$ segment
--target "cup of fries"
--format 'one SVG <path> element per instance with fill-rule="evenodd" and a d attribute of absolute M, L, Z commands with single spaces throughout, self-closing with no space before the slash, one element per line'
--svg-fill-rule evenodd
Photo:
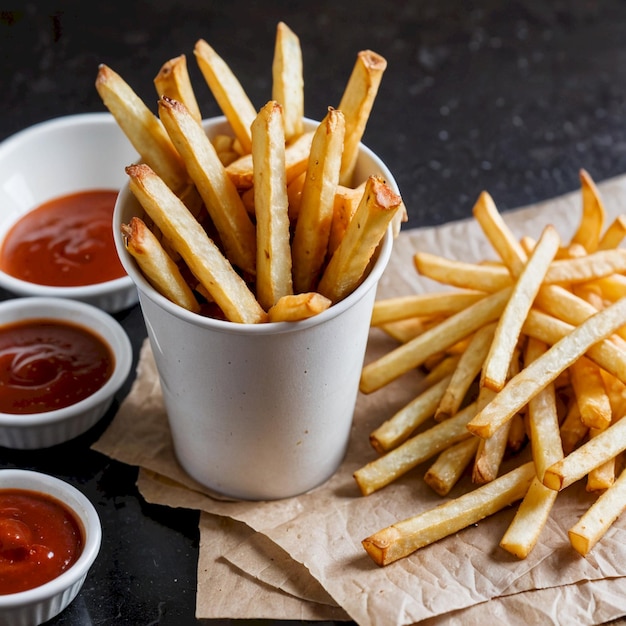
<path fill-rule="evenodd" d="M 355 289 L 333 301 L 314 293 L 325 303 L 316 310 L 315 297 L 309 303 L 315 313 L 290 322 L 289 307 L 276 318 L 265 315 L 266 305 L 257 319 L 257 303 L 249 317 L 236 322 L 224 315 L 219 318 L 177 304 L 155 287 L 130 251 L 123 230 L 135 218 L 144 218 L 146 212 L 133 191 L 132 180 L 120 191 L 112 223 L 121 260 L 138 289 L 139 297 L 159 375 L 177 459 L 192 478 L 221 495 L 245 500 L 266 500 L 295 496 L 318 486 L 331 477 L 343 460 L 349 438 L 377 285 L 390 257 L 394 227 L 389 223 L 361 281 Z M 354 177 L 355 184 L 376 175 L 397 192 L 396 182 L 383 162 L 366 147 L 360 146 Z M 232 133 L 224 117 L 203 120 L 204 131 L 210 139 Z M 182 227 L 177 236 L 191 243 L 194 237 Z M 320 123 L 305 119 L 305 129 L 312 130 Z M 303 305 L 297 302 L 300 294 L 294 297 L 294 308 Z M 245 311 L 247 302 L 234 303 Z"/>

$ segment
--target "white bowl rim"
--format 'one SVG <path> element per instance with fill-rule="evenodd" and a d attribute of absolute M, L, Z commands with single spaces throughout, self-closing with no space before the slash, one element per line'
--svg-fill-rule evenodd
<path fill-rule="evenodd" d="M 293 322 L 265 322 L 261 324 L 250 324 L 231 322 L 197 314 L 178 306 L 160 293 L 150 284 L 123 248 L 120 234 L 114 231 L 114 237 L 119 256 L 128 274 L 136 284 L 140 285 L 141 295 L 149 298 L 171 314 L 192 324 L 209 327 L 223 332 L 249 335 L 294 332 L 322 323 L 339 315 L 351 307 L 354 301 L 362 298 L 374 284 L 378 282 L 390 258 L 393 244 L 393 232 L 390 224 L 379 248 L 377 259 L 363 282 L 347 296 L 321 313 L 301 321 Z M 360 151 L 376 163 L 387 181 L 396 189 L 398 188 L 395 179 L 383 161 L 370 149 L 362 143 L 359 145 Z M 113 224 L 114 230 L 119 220 L 122 201 L 132 195 L 127 181 L 120 190 L 114 209 Z M 223 115 L 203 119 L 205 129 L 228 125 L 227 118 Z M 318 125 L 319 121 L 304 117 L 304 122 L 313 128 Z"/>
<path fill-rule="evenodd" d="M 14 149 L 14 145 L 28 139 L 31 135 L 35 136 L 45 130 L 70 126 L 90 125 L 96 123 L 100 124 L 115 125 L 117 124 L 112 114 L 108 112 L 85 112 L 58 116 L 37 122 L 10 135 L 0 142 L 0 156 L 4 152 Z"/>
<path fill-rule="evenodd" d="M 44 285 L 23 280 L 6 273 L 0 269 L 0 283 L 2 287 L 14 293 L 73 298 L 87 298 L 112 293 L 122 289 L 129 288 L 133 285 L 132 279 L 127 275 L 111 280 L 87 285 L 71 286 L 64 287 L 60 286 Z M 89 112 L 66 115 L 52 118 L 34 124 L 11 135 L 0 142 L 0 158 L 15 149 L 22 143 L 44 132 L 70 127 L 102 125 L 118 128 L 115 118 L 108 112 Z"/>
<path fill-rule="evenodd" d="M 34 296 L 19 298 L 13 298 L 0 302 L 0 327 L 6 323 L 1 319 L 2 311 L 18 311 L 20 315 L 6 324 L 31 319 L 53 319 L 64 320 L 84 326 L 104 340 L 114 355 L 114 368 L 112 374 L 102 387 L 86 398 L 66 407 L 44 412 L 31 414 L 14 414 L 0 412 L 0 426 L 9 427 L 29 428 L 64 421 L 96 406 L 111 397 L 124 383 L 131 369 L 133 354 L 131 342 L 126 332 L 118 321 L 108 313 L 93 305 L 76 300 Z M 75 312 L 100 323 L 115 340 L 117 347 L 99 331 L 90 328 L 86 322 L 77 322 L 70 317 L 70 312 Z"/>
<path fill-rule="evenodd" d="M 49 495 L 67 506 L 79 521 L 84 533 L 84 545 L 80 556 L 72 566 L 55 578 L 37 587 L 16 593 L 0 595 L 0 611 L 36 603 L 60 594 L 85 576 L 99 554 L 102 538 L 102 529 L 100 519 L 91 501 L 78 489 L 66 481 L 44 473 L 32 470 L 10 469 L 0 469 L 0 490 L 7 488 L 34 491 Z M 62 492 L 61 497 L 55 492 Z"/>

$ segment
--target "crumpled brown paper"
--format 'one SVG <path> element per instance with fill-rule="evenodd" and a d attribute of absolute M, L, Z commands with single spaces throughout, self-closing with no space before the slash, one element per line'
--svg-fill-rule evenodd
<path fill-rule="evenodd" d="M 187 476 L 175 460 L 151 350 L 146 342 L 142 350 L 136 383 L 109 428 L 93 447 L 112 458 L 141 468 L 137 485 L 149 502 L 202 510 L 197 613 L 198 618 L 351 619 L 363 626 L 382 624 L 483 624 L 500 615 L 508 623 L 598 624 L 626 614 L 626 519 L 619 519 L 585 559 L 569 546 L 567 531 L 595 498 L 578 483 L 561 492 L 537 546 L 526 560 L 519 560 L 499 548 L 498 543 L 514 513 L 513 507 L 384 568 L 374 565 L 361 546 L 361 539 L 384 527 L 442 502 L 421 480 L 428 462 L 382 490 L 367 497 L 361 497 L 351 474 L 376 456 L 368 443 L 369 432 L 414 397 L 420 379 L 415 371 L 370 396 L 359 395 L 349 450 L 340 470 L 323 486 L 299 497 L 270 502 L 228 501 L 206 490 Z M 416 273 L 411 259 L 417 249 L 469 260 L 480 260 L 494 255 L 478 225 L 469 219 L 439 227 L 404 231 L 395 242 L 393 256 L 379 286 L 378 298 L 441 288 Z M 580 220 L 581 195 L 577 192 L 504 215 L 513 232 L 538 237 L 546 223 L 553 223 L 566 242 Z M 626 205 L 626 177 L 599 184 L 609 219 L 623 212 Z M 371 330 L 366 362 L 388 351 L 395 344 L 376 329 Z M 451 498 L 470 487 L 466 478 L 451 492 Z"/>

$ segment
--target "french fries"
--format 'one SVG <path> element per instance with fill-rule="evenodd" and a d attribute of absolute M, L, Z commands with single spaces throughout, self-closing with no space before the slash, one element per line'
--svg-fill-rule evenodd
<path fill-rule="evenodd" d="M 498 391 L 503 387 L 508 373 L 512 356 L 520 334 L 523 323 L 541 285 L 544 276 L 559 247 L 560 239 L 555 229 L 549 226 L 545 230 L 527 262 L 520 271 L 511 295 L 499 320 L 483 370 L 481 384 L 493 390 Z"/>
<path fill-rule="evenodd" d="M 256 116 L 257 112 L 238 79 L 224 60 L 204 39 L 199 39 L 196 43 L 193 51 L 199 67 L 209 87 L 230 125 L 245 154 L 250 153 L 252 144 L 250 127 Z"/>
<path fill-rule="evenodd" d="M 339 182 L 343 185 L 351 186 L 358 153 L 358 147 L 364 133 L 387 63 L 383 57 L 369 49 L 358 53 L 356 61 L 338 107 L 344 113 L 346 126 L 346 140 L 343 152 Z"/>
<path fill-rule="evenodd" d="M 452 292 L 425 293 L 386 299 L 375 302 L 371 322 L 371 326 L 381 326 L 387 323 L 416 316 L 428 316 L 447 315 L 458 312 L 473 304 L 484 297 L 484 292 L 465 290 L 460 290 Z"/>
<path fill-rule="evenodd" d="M 357 487 L 364 496 L 386 487 L 434 455 L 438 455 L 422 478 L 436 493 L 446 496 L 470 467 L 473 488 L 445 504 L 379 530 L 362 541 L 365 551 L 381 567 L 498 511 L 504 505 L 520 500 L 515 516 L 500 539 L 499 547 L 524 560 L 536 545 L 562 490 L 586 477 L 586 490 L 598 498 L 567 534 L 574 550 L 586 556 L 624 509 L 625 476 L 622 457 L 626 449 L 626 278 L 622 260 L 626 253 L 618 247 L 624 238 L 626 218 L 614 220 L 603 232 L 605 213 L 597 188 L 587 173 L 581 170 L 582 215 L 571 241 L 563 245 L 553 226 L 547 226 L 538 240 L 524 235 L 518 241 L 486 191 L 479 195 L 473 214 L 498 258 L 480 263 L 453 260 L 418 250 L 413 265 L 420 274 L 448 286 L 446 290 L 391 298 L 376 302 L 372 322 L 398 341 L 398 346 L 363 366 L 360 391 L 371 394 L 415 368 L 445 364 L 445 374 L 431 379 L 429 372 L 420 383 L 415 399 L 370 432 L 370 444 L 378 456 L 353 472 Z M 529 445 L 532 461 L 519 454 Z M 515 469 L 508 469 L 516 458 L 524 459 Z M 449 433 L 440 429 L 451 421 Z M 507 474 L 501 472 L 507 459 Z"/>
<path fill-rule="evenodd" d="M 256 230 L 233 183 L 228 176 L 214 148 L 201 127 L 183 103 L 166 97 L 161 97 L 158 102 L 159 116 L 178 151 L 184 160 L 188 171 L 195 184 L 222 242 L 226 256 L 245 273 L 253 276 L 256 271 Z"/>
<path fill-rule="evenodd" d="M 363 540 L 363 547 L 374 561 L 382 567 L 410 554 L 414 551 L 473 524 L 521 499 L 527 492 L 534 477 L 534 467 L 532 463 L 527 463 L 493 481 L 459 497 L 379 531 Z"/>
<path fill-rule="evenodd" d="M 96 81 L 96 88 L 103 102 L 141 157 L 165 182 L 178 195 L 188 186 L 189 178 L 184 163 L 159 119 L 145 104 L 123 78 L 108 66 L 101 64 L 98 69 Z"/>
<path fill-rule="evenodd" d="M 298 37 L 284 22 L 279 22 L 277 26 L 274 56 L 272 67 L 273 82 L 272 87 L 272 100 L 279 102 L 283 108 L 283 116 L 285 132 L 285 138 L 287 142 L 303 134 L 304 102 L 304 86 L 302 53 Z"/>
<path fill-rule="evenodd" d="M 257 252 L 257 299 L 266 310 L 275 305 L 280 298 L 293 293 L 292 274 L 292 260 L 290 242 L 287 189 L 285 177 L 285 144 L 281 105 L 274 101 L 269 101 L 261 110 L 251 125 L 254 169 L 254 195 L 256 220 Z"/>
<path fill-rule="evenodd" d="M 161 293 L 181 307 L 196 313 L 200 312 L 200 306 L 190 287 L 182 276 L 178 266 L 163 248 L 157 238 L 141 219 L 133 217 L 128 225 L 123 225 L 122 230 L 127 250 L 137 261 L 146 277 Z"/>
<path fill-rule="evenodd" d="M 533 397 L 586 352 L 592 346 L 613 333 L 620 326 L 626 321 L 626 300 L 621 300 L 588 319 L 555 344 L 539 358 L 533 362 L 509 382 L 495 398 L 468 425 L 468 430 L 481 437 L 489 437 L 527 403 Z"/>
<path fill-rule="evenodd" d="M 562 459 L 547 468 L 542 482 L 549 488 L 560 491 L 586 475 L 592 470 L 626 450 L 626 420 L 620 419 Z"/>
<path fill-rule="evenodd" d="M 362 371 L 360 387 L 363 393 L 370 393 L 379 389 L 408 371 L 423 364 L 428 357 L 448 348 L 477 330 L 485 324 L 492 322 L 500 316 L 511 293 L 511 288 L 507 288 L 489 295 L 467 308 L 447 318 L 442 322 L 405 344 L 400 346 L 381 358 L 366 365 Z"/>
<path fill-rule="evenodd" d="M 472 418 L 477 410 L 474 402 L 454 416 L 424 431 L 417 434 L 389 452 L 364 466 L 353 474 L 362 495 L 368 495 L 382 488 L 415 467 L 422 462 L 431 458 L 450 445 L 471 436 L 467 428 L 467 424 Z"/>
<path fill-rule="evenodd" d="M 290 321 L 288 322 L 300 321 L 319 314 L 329 308 L 331 304 L 329 300 L 320 294 L 313 292 L 282 296 L 269 310 L 268 313 L 269 321 L 273 322 Z"/>
<path fill-rule="evenodd" d="M 599 496 L 595 503 L 585 512 L 574 526 L 567 532 L 572 546 L 581 556 L 586 556 L 594 546 L 623 512 L 626 507 L 626 472 L 622 471 L 619 477 L 612 486 Z"/>
<path fill-rule="evenodd" d="M 362 199 L 356 212 L 349 224 L 343 239 L 332 255 L 322 275 L 318 285 L 318 291 L 334 302 L 342 300 L 358 286 L 365 274 L 367 268 L 397 211 L 403 206 L 400 196 L 394 192 L 384 180 L 377 176 L 370 176 L 367 181 Z"/>
<path fill-rule="evenodd" d="M 267 314 L 261 307 L 243 280 L 234 270 L 231 265 L 188 210 L 163 181 L 145 163 L 126 167 L 132 191 L 151 218 L 180 254 L 194 274 L 213 298 L 230 321 L 241 323 L 257 323 L 266 320 Z"/>
<path fill-rule="evenodd" d="M 500 542 L 501 547 L 521 559 L 526 558 L 535 546 L 539 538 L 541 531 L 548 519 L 553 506 L 556 500 L 556 492 L 546 488 L 535 475 L 519 507 L 513 520 L 507 529 Z"/>
<path fill-rule="evenodd" d="M 120 76 L 104 64 L 99 65 L 96 86 L 99 95 L 137 151 L 146 170 L 127 168 L 133 191 L 146 213 L 138 222 L 121 225 L 128 249 L 150 282 L 159 292 L 187 309 L 241 323 L 299 321 L 322 312 L 357 288 L 370 268 L 377 249 L 387 229 L 395 234 L 407 214 L 401 198 L 377 173 L 370 181 L 351 181 L 360 145 L 387 61 L 371 49 L 359 52 L 338 107 L 328 106 L 326 115 L 314 131 L 304 117 L 304 84 L 302 52 L 298 36 L 283 22 L 278 22 L 275 34 L 271 98 L 257 110 L 226 60 L 204 39 L 197 39 L 192 54 L 227 123 L 208 137 L 183 53 L 164 62 L 152 80 L 158 95 L 156 116 Z M 174 216 L 168 220 L 158 202 L 173 206 Z M 162 182 L 172 191 L 179 203 L 162 189 Z"/>
<path fill-rule="evenodd" d="M 578 244 L 583 246 L 587 252 L 593 252 L 597 250 L 602 236 L 605 218 L 605 209 L 600 195 L 594 182 L 588 173 L 583 169 L 579 173 L 582 195 L 582 213 L 580 223 L 571 241 L 572 244 Z"/>
<path fill-rule="evenodd" d="M 339 175 L 345 130 L 344 116 L 341 111 L 330 108 L 327 114 L 318 127 L 313 138 L 309 158 L 309 162 L 302 188 L 292 246 L 293 258 L 293 279 L 295 291 L 305 292 L 317 287 L 320 272 L 326 258 L 334 210 L 334 204 Z"/>
<path fill-rule="evenodd" d="M 193 87 L 190 80 L 187 65 L 186 56 L 183 54 L 169 60 L 163 64 L 153 81 L 159 98 L 164 96 L 171 99 L 183 103 L 190 115 L 199 123 L 203 120 Z"/>

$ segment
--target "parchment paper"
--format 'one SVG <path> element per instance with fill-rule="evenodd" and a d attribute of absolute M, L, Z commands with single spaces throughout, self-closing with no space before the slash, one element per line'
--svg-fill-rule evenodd
<path fill-rule="evenodd" d="M 140 467 L 139 486 L 148 501 L 203 510 L 202 538 L 197 605 L 197 617 L 252 617 L 293 618 L 287 598 L 306 608 L 296 610 L 320 612 L 314 619 L 330 619 L 321 613 L 340 610 L 337 619 L 348 616 L 361 625 L 390 624 L 485 623 L 486 616 L 503 615 L 512 623 L 597 624 L 626 614 L 626 576 L 626 519 L 619 519 L 586 559 L 581 557 L 569 546 L 567 531 L 594 499 L 580 483 L 561 492 L 537 546 L 527 559 L 520 561 L 497 546 L 514 513 L 513 507 L 384 568 L 376 567 L 365 553 L 360 542 L 375 531 L 442 502 L 420 479 L 430 463 L 425 463 L 395 483 L 367 497 L 360 496 L 351 473 L 376 456 L 368 442 L 369 432 L 415 396 L 420 380 L 418 372 L 409 373 L 387 387 L 368 396 L 359 395 L 349 450 L 341 468 L 326 484 L 302 496 L 274 502 L 236 502 L 220 499 L 190 479 L 175 461 L 150 346 L 143 345 L 136 382 L 112 423 L 93 448 L 115 459 Z M 405 231 L 396 240 L 390 264 L 379 285 L 379 298 L 442 288 L 416 274 L 411 257 L 419 249 L 466 260 L 478 260 L 494 256 L 477 223 L 468 220 L 439 227 Z M 539 205 L 503 214 L 514 232 L 538 237 L 546 223 L 553 223 L 566 242 L 580 220 L 581 194 L 573 193 Z M 626 208 L 626 177 L 599 184 L 610 220 Z M 366 362 L 391 349 L 395 344 L 380 331 L 371 330 Z M 205 582 L 215 577 L 219 562 L 221 587 L 239 588 L 239 593 L 216 596 L 216 586 Z M 236 535 L 223 518 L 246 525 L 248 532 Z M 451 498 L 470 487 L 466 478 L 450 493 Z M 276 592 L 287 599 L 275 603 Z M 263 555 L 270 561 L 264 568 Z"/>

